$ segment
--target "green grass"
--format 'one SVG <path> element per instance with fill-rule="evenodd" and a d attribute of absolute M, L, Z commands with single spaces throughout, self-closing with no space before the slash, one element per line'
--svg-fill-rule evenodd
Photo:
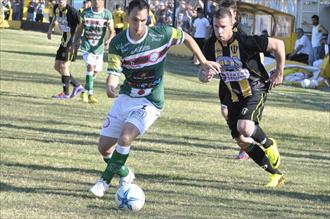
<path fill-rule="evenodd" d="M 282 153 L 282 167 L 287 179 L 287 184 L 281 189 L 267 189 L 262 186 L 268 179 L 267 174 L 251 161 L 237 161 L 233 159 L 239 150 L 229 135 L 226 124 L 220 115 L 217 94 L 217 80 L 207 84 L 200 84 L 195 77 L 197 70 L 187 58 L 169 57 L 167 62 L 166 85 L 166 106 L 159 119 L 143 137 L 136 140 L 127 163 L 136 173 L 136 183 L 144 189 L 146 196 L 146 203 L 142 211 L 132 214 L 116 210 L 114 199 L 115 188 L 111 188 L 110 192 L 102 199 L 92 198 L 87 190 L 95 181 L 105 166 L 96 148 L 100 128 L 113 100 L 106 97 L 104 89 L 105 71 L 97 77 L 95 92 L 101 103 L 94 106 L 84 104 L 77 98 L 70 101 L 53 100 L 49 97 L 61 90 L 60 78 L 53 68 L 55 53 L 61 37 L 55 35 L 53 41 L 48 41 L 45 34 L 24 31 L 0 30 L 1 56 L 1 169 L 0 218 L 261 218 L 330 218 L 330 181 L 329 114 L 330 106 L 329 93 L 312 90 L 282 86 L 274 90 L 269 96 L 264 113 L 262 126 L 267 133 L 277 139 Z M 83 83 L 85 68 L 81 58 L 71 65 L 72 72 Z M 113 186 L 118 186 L 117 177 L 113 182 Z"/>

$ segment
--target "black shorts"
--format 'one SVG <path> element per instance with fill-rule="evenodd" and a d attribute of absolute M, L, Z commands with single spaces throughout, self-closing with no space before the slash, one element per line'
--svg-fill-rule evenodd
<path fill-rule="evenodd" d="M 259 124 L 267 97 L 267 93 L 265 92 L 258 92 L 237 102 L 231 102 L 230 100 L 228 107 L 228 125 L 231 131 L 232 138 L 236 138 L 240 135 L 237 129 L 237 124 L 238 120 L 248 120 L 253 121 L 256 123 L 254 124 Z"/>
<path fill-rule="evenodd" d="M 62 45 L 61 44 L 57 51 L 56 58 L 54 59 L 64 61 L 69 61 L 74 62 L 76 58 L 77 54 L 77 50 L 76 48 L 73 54 L 70 53 L 69 48 L 70 47 L 65 47 Z"/>
<path fill-rule="evenodd" d="M 220 100 L 220 104 L 224 106 L 228 106 L 230 104 L 231 98 L 229 92 L 225 83 L 224 84 L 222 80 L 220 80 L 218 94 Z"/>

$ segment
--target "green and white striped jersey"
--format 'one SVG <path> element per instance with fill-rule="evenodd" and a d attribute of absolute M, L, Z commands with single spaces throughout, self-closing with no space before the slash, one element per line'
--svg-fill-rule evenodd
<path fill-rule="evenodd" d="M 103 54 L 104 50 L 104 39 L 106 34 L 108 23 L 109 21 L 113 19 L 112 16 L 111 12 L 107 9 L 105 9 L 100 12 L 96 12 L 91 9 L 93 8 L 88 8 L 90 9 L 85 9 L 81 14 L 81 21 L 84 25 L 84 33 L 82 39 L 81 50 L 85 52 L 92 53 L 96 55 L 98 55 Z"/>
<path fill-rule="evenodd" d="M 164 89 L 163 80 L 165 60 L 168 51 L 171 46 L 183 43 L 184 39 L 184 34 L 181 30 L 168 26 L 156 26 L 152 27 L 147 27 L 147 30 L 144 36 L 138 41 L 134 41 L 130 38 L 128 29 L 120 33 L 112 39 L 109 49 L 108 64 L 108 73 L 120 76 L 121 74 L 125 74 L 125 80 L 120 89 L 120 93 L 128 95 L 135 98 L 144 97 L 154 104 L 157 108 L 162 109 L 164 102 Z"/>

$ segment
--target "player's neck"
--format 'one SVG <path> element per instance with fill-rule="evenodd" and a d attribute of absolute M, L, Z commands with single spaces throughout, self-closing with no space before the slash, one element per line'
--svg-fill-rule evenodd
<path fill-rule="evenodd" d="M 105 7 L 98 7 L 98 8 L 94 6 L 93 5 L 92 10 L 95 12 L 100 12 L 105 9 L 103 8 Z"/>
<path fill-rule="evenodd" d="M 148 28 L 145 28 L 144 32 L 140 34 L 135 33 L 135 31 L 130 29 L 129 30 L 129 37 L 134 41 L 138 41 L 143 38 L 146 32 L 146 29 Z"/>

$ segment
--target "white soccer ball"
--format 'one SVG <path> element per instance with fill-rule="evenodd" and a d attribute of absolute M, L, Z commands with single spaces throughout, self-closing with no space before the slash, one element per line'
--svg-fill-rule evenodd
<path fill-rule="evenodd" d="M 309 88 L 310 86 L 311 81 L 309 79 L 305 79 L 301 81 L 301 87 L 305 88 Z"/>
<path fill-rule="evenodd" d="M 117 191 L 115 195 L 115 200 L 119 209 L 131 211 L 139 211 L 144 206 L 145 200 L 145 195 L 142 189 L 137 185 L 133 184 L 128 184 L 130 185 L 124 185 L 120 187 Z"/>

